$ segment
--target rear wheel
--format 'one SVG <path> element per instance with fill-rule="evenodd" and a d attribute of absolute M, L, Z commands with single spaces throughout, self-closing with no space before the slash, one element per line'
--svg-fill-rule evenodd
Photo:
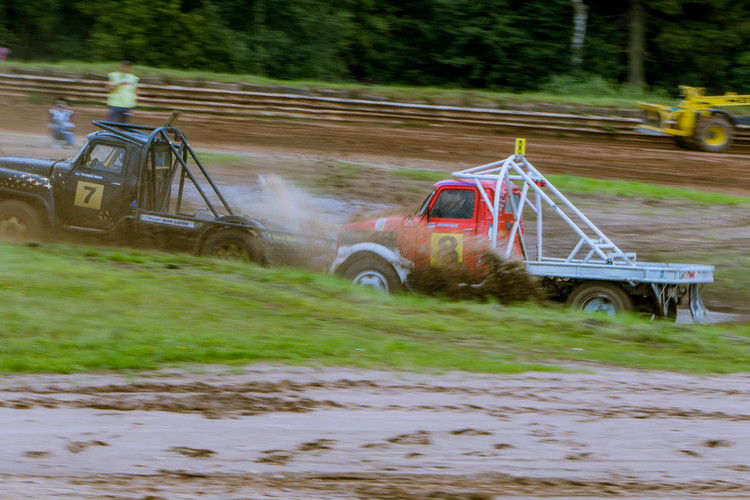
<path fill-rule="evenodd" d="M 390 293 L 400 290 L 403 287 L 401 281 L 393 266 L 381 259 L 369 257 L 371 258 L 363 258 L 355 262 L 344 271 L 343 277 L 352 281 L 355 285 L 374 288 L 385 292 Z"/>
<path fill-rule="evenodd" d="M 675 136 L 675 143 L 680 147 L 684 149 L 691 150 L 698 150 L 698 145 L 694 142 L 692 138 L 684 136 Z"/>
<path fill-rule="evenodd" d="M 228 230 L 230 231 L 221 231 L 214 234 L 207 239 L 203 247 L 203 254 L 226 260 L 249 262 L 264 263 L 263 256 L 256 239 L 250 234 L 240 231 Z"/>
<path fill-rule="evenodd" d="M 677 303 L 674 299 L 670 299 L 667 305 L 667 309 L 663 317 L 668 320 L 676 321 L 677 317 Z"/>
<path fill-rule="evenodd" d="M 581 284 L 573 290 L 567 300 L 568 305 L 585 312 L 594 313 L 604 313 L 610 316 L 620 313 L 632 311 L 633 304 L 631 299 L 620 286 L 608 282 L 590 281 Z"/>
<path fill-rule="evenodd" d="M 733 126 L 726 118 L 719 116 L 711 116 L 713 117 L 703 118 L 696 123 L 695 142 L 700 150 L 711 152 L 720 152 L 726 149 L 729 145 L 732 139 L 733 133 Z"/>
<path fill-rule="evenodd" d="M 5 200 L 0 203 L 0 240 L 17 242 L 34 241 L 41 241 L 44 237 L 44 230 L 41 217 L 38 211 L 28 204 L 22 201 L 16 200 Z"/>

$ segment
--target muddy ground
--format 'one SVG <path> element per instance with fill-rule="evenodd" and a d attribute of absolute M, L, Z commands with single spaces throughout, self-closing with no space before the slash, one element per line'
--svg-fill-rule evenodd
<path fill-rule="evenodd" d="M 589 367 L 590 373 L 501 376 L 404 374 L 348 370 L 251 366 L 243 370 L 209 368 L 138 375 L 10 376 L 0 378 L 0 480 L 3 498 L 234 499 L 349 499 L 634 498 L 750 498 L 750 378 L 746 375 L 699 377 Z M 388 211 L 420 201 L 430 183 L 404 180 L 402 187 L 382 178 L 382 169 L 410 168 L 452 171 L 508 157 L 516 134 L 527 137 L 529 158 L 542 172 L 637 180 L 750 195 L 750 149 L 736 148 L 722 155 L 681 151 L 665 140 L 579 137 L 459 127 L 420 127 L 277 119 L 212 119 L 184 116 L 179 121 L 195 148 L 230 153 L 248 159 L 242 167 L 220 163 L 213 168 L 217 181 L 237 187 L 258 184 L 257 174 L 278 174 L 318 193 L 303 210 L 317 207 L 332 226 L 363 211 Z M 577 201 L 614 240 L 645 257 L 689 249 L 744 255 L 750 241 L 750 214 L 730 207 L 689 209 L 677 203 L 591 197 Z M 46 106 L 0 98 L 0 153 L 57 157 L 70 151 L 51 149 L 45 134 Z M 78 108 L 79 138 L 94 129 L 86 123 L 104 116 L 103 108 Z M 369 166 L 354 176 L 336 174 L 340 161 Z M 166 115 L 139 113 L 139 123 L 159 124 Z M 724 297 L 711 297 L 710 307 L 725 303 Z"/>
<path fill-rule="evenodd" d="M 87 375 L 3 377 L 0 383 L 0 437 L 0 477 L 3 499 L 101 499 L 427 499 L 480 500 L 496 498 L 749 498 L 750 492 L 750 376 L 699 377 L 595 368 L 593 373 L 490 376 L 460 373 L 437 375 L 265 366 L 237 370 L 208 369 L 124 377 Z"/>

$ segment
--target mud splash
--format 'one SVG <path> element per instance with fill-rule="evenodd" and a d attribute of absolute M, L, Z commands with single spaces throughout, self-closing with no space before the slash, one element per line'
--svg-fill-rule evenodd
<path fill-rule="evenodd" d="M 452 300 L 476 300 L 485 301 L 493 299 L 503 304 L 531 301 L 539 302 L 546 298 L 546 294 L 537 280 L 526 272 L 522 262 L 504 259 L 493 252 L 487 251 L 481 257 L 482 269 L 476 276 L 470 268 L 460 264 L 447 264 L 414 270 L 409 275 L 407 281 L 411 289 L 428 295 L 442 297 Z"/>

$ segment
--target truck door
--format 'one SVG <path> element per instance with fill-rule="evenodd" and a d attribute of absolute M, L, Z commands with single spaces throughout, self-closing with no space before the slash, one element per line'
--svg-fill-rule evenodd
<path fill-rule="evenodd" d="M 427 221 L 427 235 L 430 252 L 430 265 L 439 265 L 460 263 L 474 270 L 475 264 L 476 226 L 476 216 L 477 206 L 476 191 L 470 187 L 462 188 L 447 187 L 438 191 L 432 200 Z"/>
<path fill-rule="evenodd" d="M 56 212 L 59 220 L 63 225 L 92 229 L 109 229 L 118 220 L 129 212 L 129 204 L 134 200 L 134 193 L 127 195 L 125 178 L 128 162 L 128 149 L 121 144 L 97 142 L 90 144 L 78 157 L 72 171 L 66 177 L 62 194 L 58 199 Z"/>

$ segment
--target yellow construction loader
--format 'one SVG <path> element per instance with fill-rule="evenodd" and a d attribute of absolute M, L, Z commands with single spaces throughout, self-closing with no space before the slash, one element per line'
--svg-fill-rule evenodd
<path fill-rule="evenodd" d="M 728 92 L 720 96 L 704 96 L 705 89 L 680 85 L 681 98 L 675 106 L 644 103 L 639 103 L 639 108 L 645 110 L 645 123 L 635 130 L 647 133 L 661 135 L 672 135 L 679 146 L 684 148 L 714 152 L 721 152 L 730 145 L 737 124 L 750 124 L 750 116 L 736 116 L 716 107 L 750 105 L 750 95 L 739 95 L 733 92 Z"/>

